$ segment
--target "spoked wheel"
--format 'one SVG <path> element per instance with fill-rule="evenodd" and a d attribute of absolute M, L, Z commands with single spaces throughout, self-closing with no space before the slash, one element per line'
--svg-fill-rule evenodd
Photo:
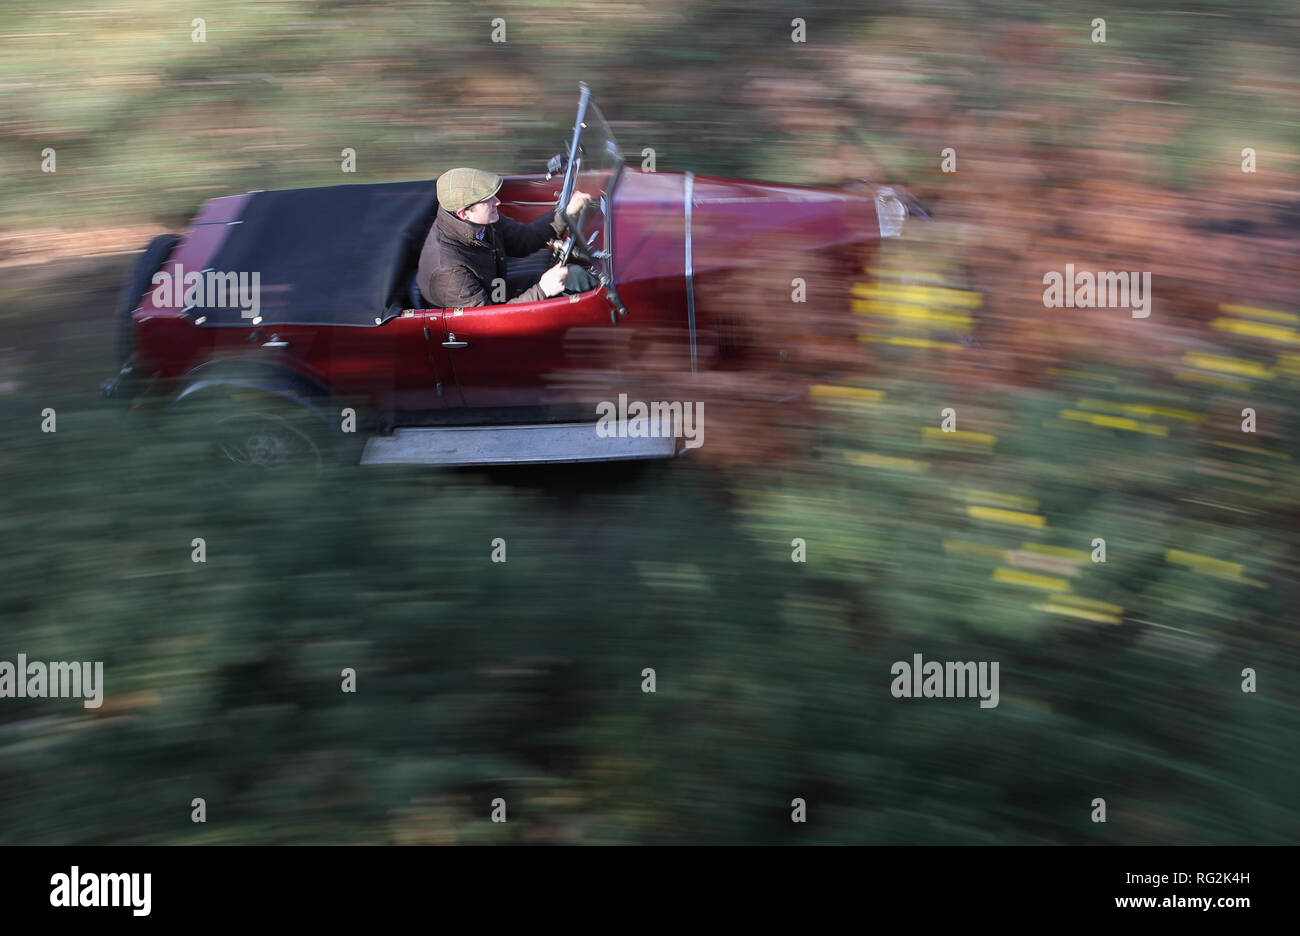
<path fill-rule="evenodd" d="M 301 425 L 302 419 L 291 419 L 282 414 L 266 411 L 251 410 L 222 416 L 217 419 L 213 439 L 215 461 L 236 465 L 251 471 L 270 473 L 305 472 L 318 475 L 324 465 L 320 446 Z"/>

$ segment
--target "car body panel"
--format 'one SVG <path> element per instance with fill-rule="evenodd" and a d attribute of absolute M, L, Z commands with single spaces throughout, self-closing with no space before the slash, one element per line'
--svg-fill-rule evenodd
<path fill-rule="evenodd" d="M 610 327 L 678 334 L 684 343 L 688 340 L 685 174 L 628 171 L 612 199 L 613 278 L 631 314 L 614 326 L 601 290 L 582 295 L 461 310 L 421 310 L 374 326 L 283 324 L 206 326 L 175 297 L 169 302 L 156 301 L 154 292 L 146 293 L 135 318 L 146 365 L 169 379 L 178 378 L 210 356 L 258 354 L 259 337 L 289 342 L 272 357 L 345 395 L 371 397 L 377 407 L 482 406 L 536 405 L 567 398 L 563 391 L 546 389 L 551 375 L 593 363 L 581 353 L 581 336 L 591 330 Z M 790 245 L 791 252 L 813 252 L 842 244 L 871 244 L 870 200 L 836 191 L 697 176 L 692 203 L 692 261 L 697 278 L 764 262 L 763 248 L 777 239 Z M 228 236 L 237 236 L 239 198 L 210 201 L 197 217 L 229 220 L 197 221 L 160 270 L 169 274 L 202 272 Z M 546 212 L 554 184 L 539 177 L 512 177 L 503 188 L 511 197 L 504 205 L 522 222 Z M 471 346 L 448 353 L 441 345 L 454 333 Z M 430 377 L 444 383 L 443 393 L 425 393 Z M 711 308 L 700 308 L 700 328 L 711 320 Z M 425 341 L 422 330 L 427 324 L 439 341 Z"/>
<path fill-rule="evenodd" d="M 567 389 L 557 377 L 580 363 L 582 336 L 594 330 L 607 330 L 617 327 L 611 322 L 610 307 L 599 288 L 588 293 L 531 303 L 518 303 L 448 311 L 443 317 L 448 341 L 467 345 L 450 350 L 451 362 L 464 405 L 471 407 L 536 406 L 571 402 L 578 391 Z"/>

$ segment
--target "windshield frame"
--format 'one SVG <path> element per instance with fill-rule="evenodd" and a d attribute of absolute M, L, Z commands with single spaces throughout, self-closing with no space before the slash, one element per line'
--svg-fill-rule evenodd
<path fill-rule="evenodd" d="M 584 83 L 580 83 L 580 98 L 568 155 L 566 163 L 565 174 L 558 203 L 561 210 L 566 207 L 576 184 L 576 175 L 578 163 L 577 156 L 584 122 L 591 97 L 590 88 Z"/>
<path fill-rule="evenodd" d="M 610 282 L 614 282 L 614 258 L 612 209 L 615 191 L 625 165 L 625 159 L 602 112 L 593 99 L 589 86 L 584 82 L 579 85 L 580 95 L 562 188 L 558 205 L 563 211 L 577 186 L 577 176 L 583 164 L 582 142 L 583 132 L 592 121 L 597 136 L 603 139 L 604 145 L 598 158 L 611 160 L 612 166 L 609 179 L 604 188 L 601 207 L 604 219 L 603 243 L 597 258 L 604 260 L 605 272 Z"/>

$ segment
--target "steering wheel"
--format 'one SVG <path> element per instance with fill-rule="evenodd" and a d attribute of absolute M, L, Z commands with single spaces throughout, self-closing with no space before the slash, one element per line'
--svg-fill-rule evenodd
<path fill-rule="evenodd" d="M 555 251 L 556 261 L 558 265 L 567 265 L 572 255 L 581 263 L 588 266 L 595 262 L 586 243 L 582 241 L 580 234 L 581 221 L 593 202 L 589 200 L 583 204 L 576 219 L 563 209 L 560 213 L 567 234 L 564 239 L 557 247 Z"/>

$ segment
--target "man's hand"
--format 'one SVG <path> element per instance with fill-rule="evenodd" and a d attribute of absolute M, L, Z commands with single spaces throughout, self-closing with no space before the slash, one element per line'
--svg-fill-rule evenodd
<path fill-rule="evenodd" d="M 582 210 L 591 199 L 591 196 L 586 192 L 575 191 L 572 196 L 565 210 L 567 214 L 576 219 Z"/>
<path fill-rule="evenodd" d="M 549 269 L 541 276 L 539 283 L 545 296 L 552 297 L 559 295 L 563 292 L 567 283 L 568 273 L 568 265 L 557 265 Z"/>

